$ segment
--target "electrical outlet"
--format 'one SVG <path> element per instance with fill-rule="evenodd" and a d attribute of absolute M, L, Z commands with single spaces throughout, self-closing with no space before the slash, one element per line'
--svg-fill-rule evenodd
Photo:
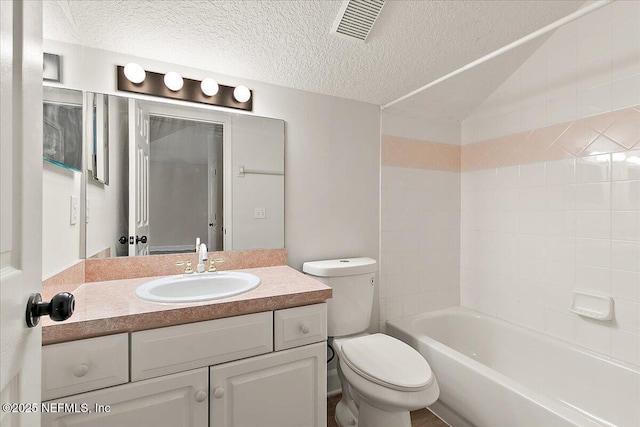
<path fill-rule="evenodd" d="M 79 213 L 79 198 L 76 196 L 70 196 L 70 225 L 74 225 L 78 223 Z"/>
<path fill-rule="evenodd" d="M 265 219 L 266 217 L 266 208 L 262 207 L 258 207 L 260 208 L 255 208 L 254 213 L 254 218 L 257 219 Z"/>

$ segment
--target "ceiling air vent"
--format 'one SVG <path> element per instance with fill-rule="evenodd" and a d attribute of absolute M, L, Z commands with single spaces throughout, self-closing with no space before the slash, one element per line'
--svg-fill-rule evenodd
<path fill-rule="evenodd" d="M 365 41 L 381 10 L 386 0 L 345 0 L 341 7 L 337 18 L 332 29 L 336 33 L 363 41 Z"/>

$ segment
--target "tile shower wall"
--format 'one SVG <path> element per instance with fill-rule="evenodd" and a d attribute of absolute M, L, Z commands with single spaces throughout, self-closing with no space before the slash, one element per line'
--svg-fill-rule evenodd
<path fill-rule="evenodd" d="M 640 365 L 640 109 L 636 107 L 462 147 L 461 242 L 461 304 L 512 321 L 636 365 Z M 598 322 L 584 319 L 568 311 L 575 289 L 614 297 L 616 318 L 610 322 Z"/>
<path fill-rule="evenodd" d="M 616 1 L 556 30 L 540 48 L 462 123 L 462 140 L 464 144 L 543 127 L 640 104 L 640 1 Z"/>
<path fill-rule="evenodd" d="M 386 321 L 418 313 L 459 305 L 459 299 L 460 151 L 459 146 L 382 135 L 381 204 L 381 257 L 379 283 L 380 313 L 380 330 L 385 331 Z"/>

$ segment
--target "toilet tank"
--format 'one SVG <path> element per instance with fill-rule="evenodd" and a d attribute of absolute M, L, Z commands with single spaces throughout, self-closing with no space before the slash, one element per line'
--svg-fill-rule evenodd
<path fill-rule="evenodd" d="M 335 337 L 344 336 L 363 332 L 369 327 L 373 301 L 375 280 L 375 273 L 377 269 L 377 264 L 375 260 L 370 258 L 347 258 L 341 259 L 307 262 L 303 264 L 303 272 L 326 284 L 332 288 L 332 298 L 327 301 L 327 308 L 328 336 Z"/>

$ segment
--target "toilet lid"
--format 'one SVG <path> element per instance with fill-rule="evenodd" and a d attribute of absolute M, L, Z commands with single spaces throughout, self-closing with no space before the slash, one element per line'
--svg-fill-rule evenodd
<path fill-rule="evenodd" d="M 433 376 L 430 366 L 420 353 L 408 345 L 399 340 L 384 334 L 373 334 L 347 340 L 342 345 L 342 359 L 350 368 L 361 376 L 371 381 L 389 388 L 400 390 L 413 391 L 426 388 L 433 382 Z"/>

